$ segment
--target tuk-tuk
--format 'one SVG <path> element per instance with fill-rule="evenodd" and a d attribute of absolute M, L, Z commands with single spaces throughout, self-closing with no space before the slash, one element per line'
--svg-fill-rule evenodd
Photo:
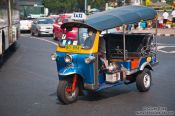
<path fill-rule="evenodd" d="M 103 89 L 115 86 L 121 84 L 128 84 L 136 82 L 137 89 L 141 92 L 145 92 L 150 89 L 152 80 L 151 76 L 151 72 L 153 66 L 158 63 L 157 56 L 157 45 L 156 34 L 156 30 L 154 34 L 148 33 L 127 33 L 125 30 L 126 25 L 149 20 L 156 18 L 156 11 L 151 8 L 146 7 L 142 6 L 137 6 L 129 5 L 131 6 L 126 6 L 112 9 L 112 10 L 102 12 L 91 15 L 88 18 L 84 23 L 74 22 L 67 22 L 60 27 L 68 32 L 72 30 L 72 28 L 78 28 L 78 33 L 76 38 L 72 39 L 66 38 L 66 35 L 63 35 L 61 40 L 60 40 L 55 53 L 51 55 L 51 59 L 56 61 L 57 65 L 58 74 L 59 80 L 57 91 L 57 97 L 63 104 L 67 104 L 75 102 L 80 94 L 84 91 L 99 91 Z M 104 35 L 100 35 L 102 31 L 117 27 L 119 26 L 123 26 L 123 33 L 105 33 Z"/>

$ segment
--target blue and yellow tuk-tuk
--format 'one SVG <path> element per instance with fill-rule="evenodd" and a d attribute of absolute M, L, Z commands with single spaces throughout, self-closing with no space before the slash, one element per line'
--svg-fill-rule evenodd
<path fill-rule="evenodd" d="M 59 99 L 62 103 L 67 104 L 75 102 L 78 98 L 78 97 L 84 90 L 89 91 L 99 91 L 106 88 L 115 86 L 119 84 L 129 84 L 135 82 L 137 87 L 140 92 L 144 92 L 149 90 L 151 86 L 151 74 L 152 66 L 158 63 L 157 56 L 157 49 L 156 30 L 154 34 L 148 33 L 127 33 L 125 30 L 126 25 L 136 23 L 142 21 L 151 20 L 157 17 L 156 11 L 151 8 L 146 7 L 142 6 L 130 6 L 126 6 L 113 9 L 109 11 L 102 12 L 89 16 L 87 20 L 83 23 L 75 22 L 67 22 L 60 27 L 65 31 L 66 30 L 67 32 L 72 31 L 72 28 L 78 28 L 78 33 L 76 38 L 67 38 L 65 34 L 60 41 L 55 53 L 51 55 L 51 59 L 56 61 L 57 65 L 58 74 L 59 80 L 57 91 L 57 95 Z M 102 31 L 117 27 L 119 26 L 123 26 L 123 33 L 106 33 L 102 35 L 101 34 Z"/>

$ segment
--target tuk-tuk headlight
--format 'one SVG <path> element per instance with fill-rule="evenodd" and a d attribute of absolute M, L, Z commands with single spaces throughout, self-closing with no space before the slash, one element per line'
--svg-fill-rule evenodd
<path fill-rule="evenodd" d="M 52 61 L 56 61 L 57 57 L 57 54 L 55 53 L 53 54 L 51 54 L 51 59 Z"/>
<path fill-rule="evenodd" d="M 90 56 L 85 58 L 85 62 L 86 64 L 90 64 L 90 63 L 95 61 L 95 57 L 94 56 Z"/>
<path fill-rule="evenodd" d="M 68 55 L 66 55 L 64 59 L 65 62 L 67 63 L 71 63 L 72 61 L 72 56 Z"/>

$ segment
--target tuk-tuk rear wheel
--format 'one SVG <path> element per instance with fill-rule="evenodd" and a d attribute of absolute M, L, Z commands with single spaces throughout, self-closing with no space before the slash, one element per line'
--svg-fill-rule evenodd
<path fill-rule="evenodd" d="M 151 83 L 152 79 L 150 70 L 147 68 L 145 68 L 142 72 L 137 75 L 136 82 L 137 89 L 141 92 L 144 92 L 149 90 L 151 86 Z"/>
<path fill-rule="evenodd" d="M 64 104 L 69 104 L 74 102 L 77 101 L 79 92 L 79 87 L 77 84 L 74 91 L 72 91 L 72 86 L 73 80 L 72 78 L 68 78 L 64 80 L 59 80 L 59 82 L 57 90 L 57 96 L 60 101 Z"/>

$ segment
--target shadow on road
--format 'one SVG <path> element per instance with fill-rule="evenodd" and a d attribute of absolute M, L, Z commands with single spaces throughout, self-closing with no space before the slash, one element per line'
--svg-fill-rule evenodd
<path fill-rule="evenodd" d="M 120 97 L 122 95 L 127 94 L 131 92 L 136 92 L 136 91 L 133 87 L 132 89 L 128 89 L 120 87 L 119 88 L 119 89 L 114 87 L 115 88 L 110 88 L 103 90 L 102 90 L 98 92 L 90 92 L 84 91 L 83 93 L 85 94 L 81 96 L 79 96 L 78 101 L 80 100 L 81 101 L 88 101 L 92 102 L 96 101 L 100 101 L 110 98 L 119 96 L 117 97 Z M 56 104 L 60 105 L 64 105 L 58 100 L 60 99 L 57 99 Z M 50 96 L 57 96 L 56 92 L 49 95 Z"/>
<path fill-rule="evenodd" d="M 2 67 L 8 60 L 16 51 L 19 47 L 19 44 L 15 43 L 15 44 L 11 46 L 11 47 L 7 49 L 3 55 L 3 56 L 0 57 L 0 70 Z"/>
<path fill-rule="evenodd" d="M 89 92 L 84 95 L 86 96 L 83 96 L 79 97 L 79 100 L 88 101 L 97 101 L 110 98 L 113 97 L 119 96 L 125 94 L 132 92 L 131 90 L 127 89 L 118 89 L 114 87 L 115 88 L 111 88 L 107 89 L 97 92 Z"/>

